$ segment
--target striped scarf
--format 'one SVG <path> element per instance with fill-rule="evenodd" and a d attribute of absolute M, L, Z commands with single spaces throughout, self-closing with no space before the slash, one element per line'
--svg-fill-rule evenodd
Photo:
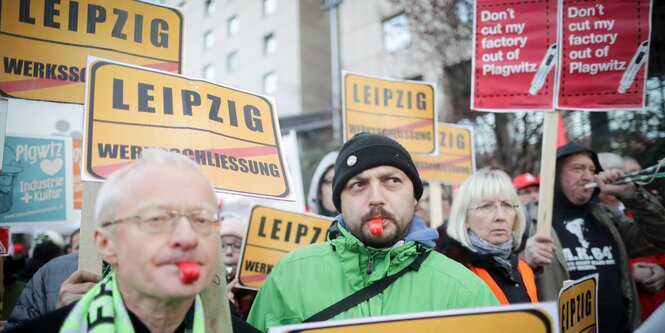
<path fill-rule="evenodd" d="M 82 332 L 97 333 L 109 333 L 114 332 L 131 333 L 135 332 L 130 318 L 119 290 L 117 282 L 116 273 L 113 272 L 85 294 L 69 313 L 60 329 L 60 333 L 78 333 Z M 194 316 L 194 320 L 186 328 L 185 332 L 192 333 L 205 332 L 205 325 L 203 309 L 200 297 L 198 294 L 195 299 Z"/>

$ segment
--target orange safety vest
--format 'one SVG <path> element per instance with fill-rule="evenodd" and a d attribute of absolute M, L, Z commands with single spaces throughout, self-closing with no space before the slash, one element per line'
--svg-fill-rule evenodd
<path fill-rule="evenodd" d="M 520 259 L 518 263 L 518 270 L 520 273 L 530 299 L 532 303 L 537 303 L 538 300 L 533 270 L 528 265 L 527 263 Z M 477 275 L 488 285 L 495 295 L 501 305 L 508 305 L 509 303 L 503 291 L 493 279 L 486 269 L 470 266 L 469 268 Z"/>

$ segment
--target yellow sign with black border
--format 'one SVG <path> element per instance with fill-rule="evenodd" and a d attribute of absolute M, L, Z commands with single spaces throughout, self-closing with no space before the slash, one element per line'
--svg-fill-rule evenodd
<path fill-rule="evenodd" d="M 554 302 L 549 303 L 521 304 L 504 306 L 415 313 L 400 315 L 378 316 L 366 318 L 320 322 L 282 326 L 269 329 L 269 333 L 379 333 L 391 332 L 410 333 L 433 332 L 481 332 L 504 333 L 553 333 L 558 332 L 558 326 L 556 320 L 556 306 Z"/>
<path fill-rule="evenodd" d="M 475 172 L 475 159 L 473 139 L 473 131 L 472 127 L 443 123 L 439 123 L 438 128 L 439 152 L 438 156 L 412 154 L 412 158 L 422 180 L 443 183 L 451 185 L 460 184 Z"/>
<path fill-rule="evenodd" d="M 20 0 L 4 1 L 0 2 L 0 56 L 3 68 L 0 72 L 0 93 L 5 96 L 35 100 L 83 104 L 88 55 L 175 73 L 182 72 L 183 16 L 177 9 L 140 1 L 120 0 L 116 1 L 98 0 L 61 0 L 57 1 L 39 0 Z"/>
<path fill-rule="evenodd" d="M 327 232 L 332 223 L 332 218 L 311 214 L 291 212 L 263 206 L 256 206 L 252 209 L 238 269 L 238 276 L 239 286 L 249 289 L 259 289 L 272 269 L 285 254 L 298 248 L 311 244 L 325 241 Z"/>
<path fill-rule="evenodd" d="M 561 333 L 591 333 L 597 331 L 597 293 L 598 279 L 599 275 L 597 273 L 574 281 L 560 290 L 559 297 L 559 312 L 561 328 Z"/>
<path fill-rule="evenodd" d="M 343 101 L 344 137 L 346 141 L 361 132 L 366 132 L 383 135 L 393 138 L 405 147 L 410 153 L 425 154 L 437 154 L 436 133 L 436 87 L 433 83 L 373 77 L 344 71 L 343 76 L 344 92 Z"/>
<path fill-rule="evenodd" d="M 84 180 L 100 180 L 106 178 L 117 169 L 139 158 L 143 148 L 157 147 L 180 153 L 196 162 L 217 190 L 236 194 L 292 200 L 293 193 L 281 148 L 279 126 L 272 100 L 266 97 L 203 81 L 194 80 L 181 76 L 99 59 L 88 63 L 90 68 L 84 122 L 85 135 L 84 150 Z"/>

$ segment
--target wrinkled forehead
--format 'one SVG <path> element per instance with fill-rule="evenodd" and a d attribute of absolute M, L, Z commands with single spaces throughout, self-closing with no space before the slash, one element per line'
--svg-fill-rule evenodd
<path fill-rule="evenodd" d="M 350 181 L 354 179 L 363 179 L 380 178 L 392 176 L 400 176 L 408 178 L 406 174 L 400 169 L 396 167 L 387 165 L 383 165 L 367 169 L 351 177 Z"/>
<path fill-rule="evenodd" d="M 562 165 L 565 168 L 574 165 L 579 165 L 595 167 L 594 163 L 591 156 L 591 153 L 585 152 L 581 152 L 565 157 L 564 158 Z"/>
<path fill-rule="evenodd" d="M 173 210 L 180 210 L 184 208 L 189 211 L 198 210 L 205 210 L 216 215 L 216 197 L 213 189 L 206 177 L 192 168 L 167 166 L 147 166 L 137 169 L 126 177 L 120 185 L 125 187 L 125 201 L 139 210 L 150 208 Z"/>

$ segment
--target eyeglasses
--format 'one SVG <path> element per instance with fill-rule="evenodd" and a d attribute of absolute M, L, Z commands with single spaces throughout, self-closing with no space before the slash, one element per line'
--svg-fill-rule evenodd
<path fill-rule="evenodd" d="M 186 217 L 193 229 L 200 234 L 208 234 L 219 227 L 219 220 L 213 216 L 209 211 L 195 211 L 187 213 L 181 213 L 177 211 L 156 211 L 145 214 L 127 217 L 103 223 L 100 227 L 106 227 L 126 221 L 134 221 L 138 223 L 138 228 L 145 232 L 155 234 L 172 232 L 176 227 L 182 216 Z"/>
<path fill-rule="evenodd" d="M 227 243 L 223 241 L 221 243 L 222 251 L 226 251 L 227 248 L 229 248 L 233 251 L 231 252 L 238 252 L 240 251 L 242 247 L 242 243 L 238 243 L 234 242 Z"/>
<path fill-rule="evenodd" d="M 469 208 L 469 210 L 473 210 L 485 215 L 495 214 L 498 206 L 504 214 L 515 214 L 515 209 L 520 206 L 517 204 L 512 204 L 505 202 L 501 202 L 497 204 L 495 203 L 483 203 L 479 205 Z"/>

